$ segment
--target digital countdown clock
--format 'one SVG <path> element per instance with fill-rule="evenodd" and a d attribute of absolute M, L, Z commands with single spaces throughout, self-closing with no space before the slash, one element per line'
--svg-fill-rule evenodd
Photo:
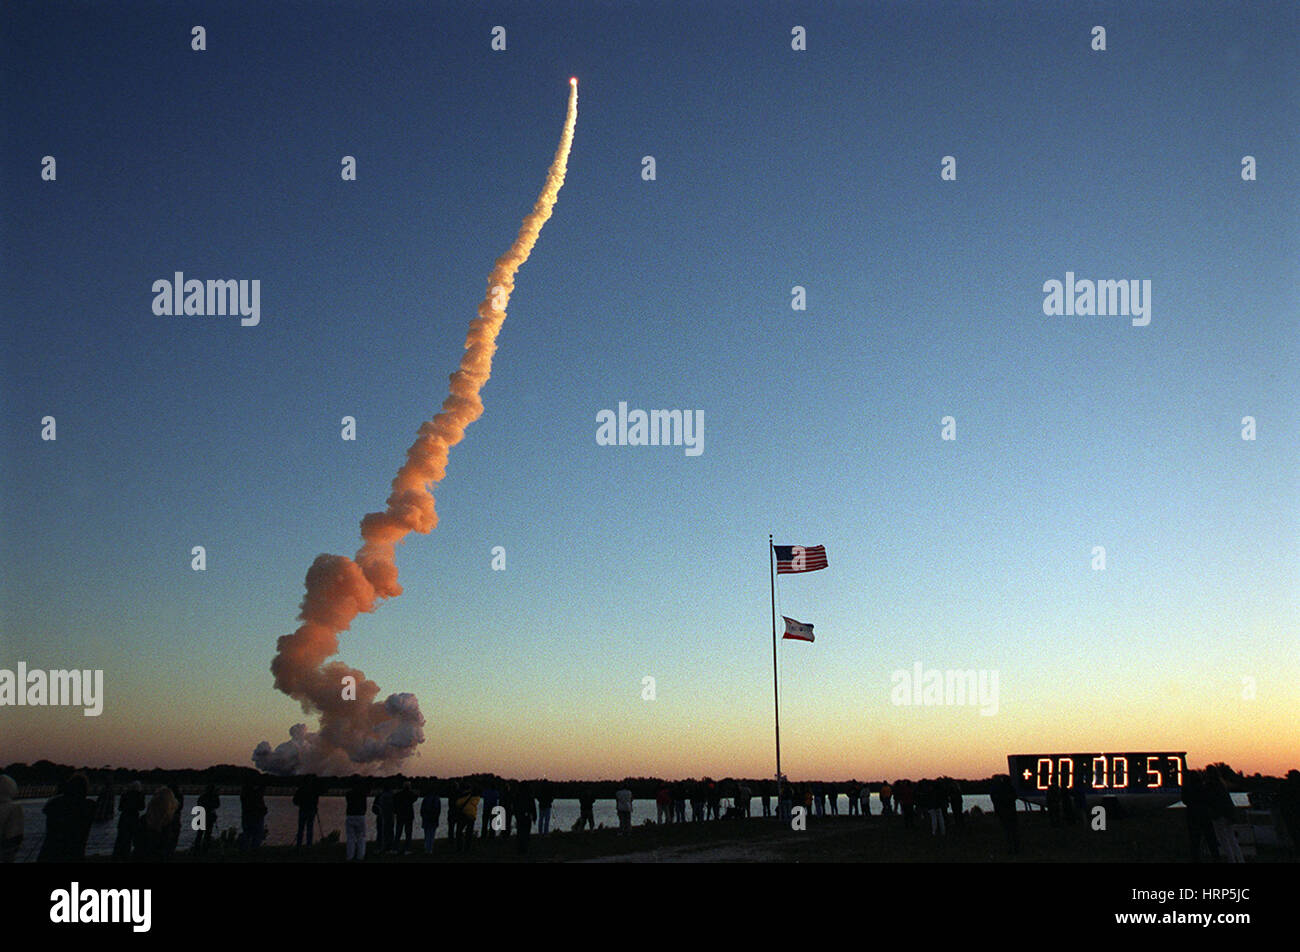
<path fill-rule="evenodd" d="M 1116 753 L 1030 754 L 1008 755 L 1008 769 L 1018 798 L 1033 801 L 1045 801 L 1050 787 L 1061 787 L 1077 798 L 1080 792 L 1088 802 L 1114 797 L 1132 804 L 1155 806 L 1171 804 L 1181 799 L 1181 789 L 1186 771 L 1186 752 L 1141 752 Z"/>

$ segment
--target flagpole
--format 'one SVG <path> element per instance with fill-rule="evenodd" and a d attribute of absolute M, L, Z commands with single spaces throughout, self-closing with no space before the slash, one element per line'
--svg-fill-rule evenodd
<path fill-rule="evenodd" d="M 777 645 L 775 615 L 775 572 L 773 538 L 770 533 L 769 538 L 769 567 L 771 587 L 772 619 L 773 674 L 774 684 L 774 706 L 776 761 L 776 799 L 778 807 L 778 813 L 782 789 L 781 763 L 780 756 L 779 707 L 779 695 L 777 673 Z"/>

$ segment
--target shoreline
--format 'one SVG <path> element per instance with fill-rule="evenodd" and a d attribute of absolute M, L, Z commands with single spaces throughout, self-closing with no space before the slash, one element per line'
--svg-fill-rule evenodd
<path fill-rule="evenodd" d="M 373 842 L 367 842 L 367 857 L 357 865 L 506 862 L 511 863 L 732 863 L 736 862 L 1025 863 L 1190 863 L 1187 830 L 1182 813 L 1161 811 L 1111 822 L 1106 830 L 1096 830 L 1082 819 L 1072 825 L 1054 827 L 1042 813 L 1018 814 L 1021 852 L 1011 855 L 1001 824 L 991 815 L 964 815 L 959 826 L 949 818 L 945 835 L 933 835 L 919 815 L 913 828 L 905 828 L 901 817 L 813 817 L 802 831 L 772 819 L 720 820 L 659 825 L 646 820 L 623 835 L 611 828 L 580 832 L 552 830 L 547 836 L 531 835 L 527 853 L 518 853 L 516 836 L 475 837 L 468 853 L 457 853 L 445 833 L 437 836 L 432 854 L 424 854 L 422 838 L 413 839 L 414 852 L 375 854 Z M 204 857 L 180 852 L 160 865 L 181 864 L 345 863 L 345 847 L 337 830 L 312 847 L 266 846 L 245 854 L 228 845 L 215 844 Z M 1285 847 L 1260 847 L 1250 864 L 1294 863 L 1297 852 Z M 112 864 L 111 857 L 88 857 L 89 864 Z"/>

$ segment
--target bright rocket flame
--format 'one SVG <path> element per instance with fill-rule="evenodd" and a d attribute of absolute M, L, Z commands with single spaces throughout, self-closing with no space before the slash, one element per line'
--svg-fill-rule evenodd
<path fill-rule="evenodd" d="M 299 700 L 305 713 L 320 715 L 320 731 L 312 734 L 300 723 L 290 729 L 290 740 L 273 749 L 263 740 L 252 754 L 258 768 L 278 773 L 310 772 L 343 774 L 355 772 L 359 763 L 385 770 L 401 764 L 423 741 L 424 720 L 415 695 L 401 692 L 378 703 L 379 686 L 340 661 L 324 662 L 339 650 L 339 636 L 359 613 L 373 611 L 380 600 L 401 594 L 395 562 L 395 546 L 412 532 L 427 534 L 438 524 L 432 487 L 444 477 L 450 447 L 463 440 L 466 427 L 484 412 L 479 391 L 490 376 L 492 358 L 518 268 L 527 260 L 563 186 L 576 123 L 577 88 L 573 77 L 561 139 L 542 190 L 510 248 L 497 261 L 488 278 L 488 290 L 470 324 L 459 369 L 450 376 L 449 393 L 435 417 L 419 426 L 417 437 L 393 481 L 386 511 L 367 514 L 360 523 L 363 542 L 354 559 L 328 554 L 318 556 L 308 571 L 297 631 L 279 638 L 271 666 L 277 689 Z M 344 689 L 348 677 L 354 678 L 354 695 Z"/>
<path fill-rule="evenodd" d="M 576 87 L 578 82 L 577 78 L 572 76 L 569 81 L 570 85 Z"/>

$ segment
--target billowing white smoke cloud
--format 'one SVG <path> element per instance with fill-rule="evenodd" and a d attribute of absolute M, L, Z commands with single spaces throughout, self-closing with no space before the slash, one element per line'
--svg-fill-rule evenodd
<path fill-rule="evenodd" d="M 311 733 L 303 723 L 292 726 L 289 740 L 274 748 L 265 740 L 257 745 L 252 758 L 258 769 L 276 773 L 348 774 L 354 772 L 392 772 L 422 744 L 424 719 L 415 695 L 401 692 L 378 702 L 379 687 L 359 670 L 329 659 L 339 651 L 339 636 L 359 613 L 373 611 L 380 600 L 401 594 L 395 561 L 395 546 L 412 532 L 429 533 L 438 523 L 432 489 L 445 475 L 449 448 L 463 439 L 466 427 L 484 412 L 479 392 L 490 375 L 492 358 L 517 270 L 527 260 L 563 186 L 576 122 L 577 85 L 572 81 L 562 138 L 533 211 L 524 218 L 518 237 L 489 273 L 487 293 L 470 325 L 459 369 L 450 376 L 449 393 L 437 415 L 420 426 L 417 438 L 392 483 L 386 511 L 366 515 L 361 522 L 362 545 L 353 560 L 339 555 L 320 554 L 308 570 L 298 630 L 279 639 L 271 668 L 278 689 L 300 701 L 305 714 L 320 716 L 320 730 Z M 355 699 L 344 698 L 344 677 L 355 678 Z"/>
<path fill-rule="evenodd" d="M 361 738 L 359 749 L 351 751 L 323 742 L 320 733 L 309 732 L 305 724 L 299 723 L 290 728 L 290 739 L 273 749 L 267 741 L 259 742 L 253 754 L 253 761 L 260 770 L 276 774 L 293 774 L 303 772 L 330 774 L 347 774 L 359 771 L 357 764 L 399 762 L 424 740 L 422 728 L 424 722 L 416 695 L 406 692 L 390 695 L 382 705 L 391 717 L 374 725 L 374 735 Z"/>

